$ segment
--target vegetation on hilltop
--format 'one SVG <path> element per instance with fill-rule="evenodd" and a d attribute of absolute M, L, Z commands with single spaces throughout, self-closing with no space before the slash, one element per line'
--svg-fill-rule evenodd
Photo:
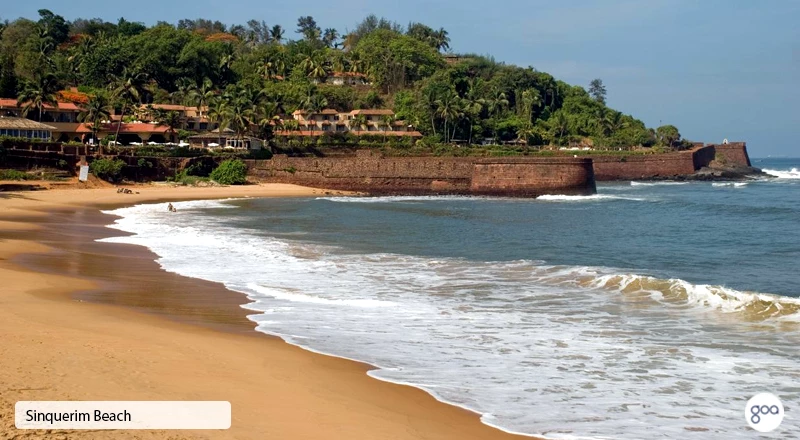
<path fill-rule="evenodd" d="M 56 100 L 59 91 L 75 86 L 83 94 L 84 121 L 95 122 L 106 118 L 112 106 L 128 120 L 136 104 L 171 103 L 209 108 L 204 116 L 238 133 L 270 138 L 274 130 L 293 130 L 292 121 L 281 127 L 281 117 L 299 109 L 316 112 L 329 106 L 341 111 L 383 107 L 394 108 L 397 119 L 406 121 L 426 136 L 425 145 L 454 142 L 474 144 L 484 140 L 504 141 L 525 140 L 531 145 L 590 145 L 613 149 L 636 146 L 676 146 L 681 136 L 673 125 L 649 130 L 643 122 L 606 106 L 606 88 L 598 78 L 586 89 L 568 84 L 536 69 L 503 64 L 485 56 L 444 54 L 451 45 L 447 31 L 418 23 L 403 25 L 371 15 L 346 33 L 320 26 L 311 16 L 299 17 L 294 31 L 253 19 L 244 25 L 229 25 L 205 19 L 181 20 L 176 24 L 160 22 L 150 27 L 121 18 L 116 24 L 97 19 L 78 19 L 71 22 L 43 8 L 37 21 L 24 18 L 0 23 L 0 96 L 19 99 L 36 119 L 43 106 Z M 326 82 L 334 71 L 365 75 L 371 86 L 335 86 Z M 170 112 L 161 112 L 153 117 L 174 131 L 180 124 Z"/>

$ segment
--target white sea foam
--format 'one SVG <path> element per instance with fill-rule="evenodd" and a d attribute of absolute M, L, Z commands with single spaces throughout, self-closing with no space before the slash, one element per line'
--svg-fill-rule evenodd
<path fill-rule="evenodd" d="M 633 197 L 629 197 L 601 194 L 594 194 L 585 196 L 577 195 L 543 195 L 536 198 L 536 200 L 554 202 L 584 202 L 603 201 L 618 200 L 641 201 L 646 201 L 646 199 Z"/>
<path fill-rule="evenodd" d="M 404 202 L 419 202 L 435 200 L 467 200 L 477 198 L 473 196 L 443 195 L 441 196 L 348 196 L 326 197 L 319 197 L 315 200 L 324 200 L 333 202 L 352 203 L 381 203 Z"/>
<path fill-rule="evenodd" d="M 645 182 L 631 181 L 630 184 L 632 186 L 662 186 L 681 185 L 685 185 L 689 183 L 687 182 L 662 181 L 649 182 Z"/>
<path fill-rule="evenodd" d="M 784 170 L 762 169 L 763 172 L 776 177 L 780 179 L 800 179 L 800 172 L 797 168 L 793 168 L 789 170 Z"/>
<path fill-rule="evenodd" d="M 177 214 L 167 212 L 164 204 L 135 206 L 110 212 L 122 216 L 112 227 L 136 234 L 102 240 L 141 244 L 152 248 L 165 270 L 218 282 L 247 295 L 257 329 L 315 351 L 368 362 L 382 368 L 368 373 L 375 378 L 422 387 L 439 399 L 482 413 L 484 422 L 506 430 L 560 439 L 643 438 L 753 438 L 741 415 L 746 398 L 765 389 L 781 394 L 787 407 L 800 404 L 796 389 L 797 331 L 775 331 L 781 325 L 795 325 L 797 301 L 758 293 L 740 292 L 720 286 L 698 285 L 602 267 L 554 266 L 534 261 L 481 262 L 449 258 L 427 258 L 390 254 L 351 254 L 330 247 L 272 238 L 231 227 L 225 215 L 208 215 L 225 202 L 179 202 Z M 786 418 L 777 435 L 786 437 L 800 429 L 797 420 Z"/>
<path fill-rule="evenodd" d="M 712 187 L 729 187 L 740 188 L 748 186 L 748 182 L 714 182 L 713 184 L 712 182 Z"/>

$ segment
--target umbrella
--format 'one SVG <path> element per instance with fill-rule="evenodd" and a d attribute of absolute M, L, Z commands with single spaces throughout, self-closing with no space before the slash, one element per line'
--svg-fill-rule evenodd
<path fill-rule="evenodd" d="M 220 144 L 216 143 L 213 142 L 208 144 L 209 147 L 218 147 L 219 145 Z"/>

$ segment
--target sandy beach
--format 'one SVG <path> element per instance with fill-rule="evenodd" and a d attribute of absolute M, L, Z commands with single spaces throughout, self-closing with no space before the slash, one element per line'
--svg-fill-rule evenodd
<path fill-rule="evenodd" d="M 159 268 L 149 250 L 135 246 L 93 242 L 94 238 L 119 232 L 103 227 L 113 219 L 98 212 L 103 208 L 155 201 L 248 197 L 323 196 L 324 190 L 277 184 L 236 187 L 193 188 L 144 186 L 130 187 L 136 194 L 120 194 L 112 187 L 0 193 L 0 362 L 0 438 L 29 439 L 113 438 L 312 439 L 486 439 L 519 438 L 481 424 L 477 415 L 439 402 L 422 390 L 383 382 L 367 377 L 368 365 L 312 353 L 256 332 L 239 306 L 247 299 L 218 285 L 169 274 Z M 232 403 L 233 421 L 230 431 L 22 431 L 14 429 L 14 402 L 21 400 L 226 400 Z"/>

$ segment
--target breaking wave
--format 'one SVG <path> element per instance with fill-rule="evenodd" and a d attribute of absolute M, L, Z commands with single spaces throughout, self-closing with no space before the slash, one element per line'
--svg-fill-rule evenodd
<path fill-rule="evenodd" d="M 789 170 L 784 170 L 762 169 L 763 172 L 780 179 L 800 179 L 800 172 L 797 168 L 793 168 Z"/>
<path fill-rule="evenodd" d="M 795 380 L 800 300 L 766 293 L 747 292 L 607 267 L 552 265 L 533 260 L 489 261 L 383 253 L 352 253 L 338 247 L 278 238 L 262 231 L 232 227 L 229 216 L 213 209 L 231 204 L 213 201 L 174 203 L 179 212 L 167 213 L 166 204 L 142 205 L 107 212 L 121 217 L 111 227 L 136 234 L 101 241 L 141 244 L 153 250 L 164 270 L 220 283 L 247 296 L 255 328 L 310 350 L 369 363 L 381 367 L 368 373 L 378 379 L 415 386 L 443 401 L 480 413 L 484 422 L 504 430 L 556 439 L 603 438 L 641 439 L 650 437 L 704 439 L 711 433 L 718 438 L 750 438 L 737 403 L 757 389 L 780 389 Z M 577 200 L 608 200 L 612 196 L 596 195 Z M 332 201 L 374 200 L 379 198 L 336 198 Z"/>

